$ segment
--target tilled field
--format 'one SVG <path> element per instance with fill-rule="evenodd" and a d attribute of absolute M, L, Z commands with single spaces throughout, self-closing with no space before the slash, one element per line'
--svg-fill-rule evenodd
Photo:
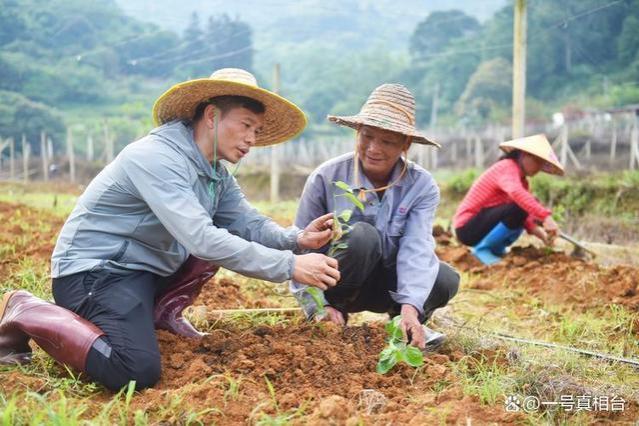
<path fill-rule="evenodd" d="M 416 369 L 401 364 L 385 376 L 374 372 L 378 356 L 385 343 L 384 322 L 360 320 L 342 329 L 327 323 L 307 324 L 296 314 L 228 316 L 214 319 L 206 313 L 221 309 L 293 306 L 292 301 L 270 283 L 250 283 L 238 276 L 226 274 L 208 282 L 192 310 L 193 319 L 210 334 L 200 341 L 182 339 L 162 331 L 158 335 L 162 354 L 163 376 L 157 387 L 137 393 L 130 402 L 125 415 L 111 414 L 110 421 L 132 423 L 140 418 L 155 424 L 186 424 L 193 421 L 209 424 L 408 424 L 419 425 L 445 423 L 459 424 L 526 423 L 534 421 L 524 413 L 507 412 L 504 405 L 505 394 L 488 399 L 482 392 L 485 365 L 513 376 L 513 350 L 502 342 L 489 342 L 455 333 L 439 353 L 426 355 L 424 366 Z M 467 249 L 457 246 L 447 233 L 437 230 L 438 255 L 464 273 L 464 281 L 459 295 L 492 294 L 515 290 L 542 301 L 545 306 L 556 306 L 580 313 L 610 305 L 622 306 L 634 315 L 639 308 L 639 269 L 629 266 L 606 267 L 533 247 L 515 248 L 500 265 L 488 268 L 477 263 Z M 24 259 L 31 259 L 30 268 L 46 275 L 48 261 L 61 220 L 29 207 L 0 204 L 0 242 L 3 252 L 0 268 L 3 291 L 24 281 Z M 45 395 L 52 404 L 61 398 L 59 388 L 68 400 L 85 408 L 79 418 L 104 420 L 104 406 L 114 399 L 113 394 L 70 376 L 67 371 L 48 362 L 45 354 L 38 352 L 33 366 L 23 369 L 4 367 L 0 370 L 0 405 L 11 398 L 28 399 L 29 392 Z M 627 402 L 623 412 L 595 411 L 551 417 L 581 423 L 633 422 L 638 416 L 635 388 L 623 395 Z M 455 320 L 473 305 L 454 305 L 444 313 Z M 635 346 L 639 323 L 635 320 L 625 333 L 630 334 Z M 517 384 L 516 389 L 529 389 L 524 382 Z"/>

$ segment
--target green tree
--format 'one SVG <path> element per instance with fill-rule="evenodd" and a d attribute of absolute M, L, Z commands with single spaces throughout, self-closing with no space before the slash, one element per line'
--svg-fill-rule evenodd
<path fill-rule="evenodd" d="M 61 114 L 54 109 L 43 104 L 32 101 L 20 94 L 6 91 L 0 91 L 0 137 L 7 138 L 12 137 L 16 141 L 20 141 L 23 133 L 31 141 L 39 141 L 41 131 L 46 131 L 52 138 L 55 145 L 60 145 L 64 137 L 65 128 L 63 122 Z M 39 149 L 39 145 L 33 147 L 36 153 Z"/>
<path fill-rule="evenodd" d="M 481 63 L 470 78 L 467 85 L 456 106 L 458 113 L 482 120 L 486 120 L 496 108 L 504 108 L 510 105 L 512 94 L 512 64 L 508 61 L 502 58 L 497 58 Z"/>
<path fill-rule="evenodd" d="M 450 41 L 462 37 L 467 37 L 473 35 L 480 29 L 480 25 L 476 19 L 458 10 L 451 10 L 449 11 L 436 11 L 429 14 L 427 18 L 418 24 L 410 39 L 410 52 L 414 62 L 419 63 L 426 61 L 433 55 L 440 53 L 449 45 Z"/>

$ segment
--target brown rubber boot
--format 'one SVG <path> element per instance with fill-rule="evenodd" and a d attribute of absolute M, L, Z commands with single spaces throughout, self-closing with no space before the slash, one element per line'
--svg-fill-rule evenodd
<path fill-rule="evenodd" d="M 74 313 L 64 308 L 38 298 L 26 291 L 18 290 L 5 294 L 0 305 L 0 364 L 11 364 L 28 362 L 31 357 L 31 349 L 28 343 L 32 338 L 40 347 L 57 361 L 81 372 L 85 371 L 85 367 L 87 355 L 96 339 L 104 334 L 98 327 Z"/>
<path fill-rule="evenodd" d="M 191 338 L 200 338 L 205 334 L 200 332 L 187 320 L 182 315 L 183 310 L 192 304 L 200 293 L 204 284 L 214 276 L 219 267 L 208 261 L 189 256 L 187 260 L 173 276 L 168 286 L 161 294 L 156 297 L 154 312 L 154 318 L 155 328 L 167 330 L 175 334 Z"/>

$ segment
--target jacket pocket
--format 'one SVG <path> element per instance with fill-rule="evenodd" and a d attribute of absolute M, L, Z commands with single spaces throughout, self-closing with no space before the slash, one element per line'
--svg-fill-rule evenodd
<path fill-rule="evenodd" d="M 128 247 L 130 241 L 126 240 L 124 240 L 119 249 L 111 260 L 115 261 L 116 262 L 122 259 Z"/>

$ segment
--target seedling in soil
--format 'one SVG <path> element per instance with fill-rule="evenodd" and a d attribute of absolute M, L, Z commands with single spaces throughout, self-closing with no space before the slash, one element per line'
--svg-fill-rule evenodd
<path fill-rule="evenodd" d="M 423 365 L 423 353 L 419 348 L 409 345 L 404 341 L 402 331 L 400 327 L 401 316 L 397 316 L 387 323 L 385 328 L 389 336 L 388 344 L 380 353 L 380 357 L 377 366 L 376 371 L 381 374 L 385 374 L 393 368 L 398 362 L 403 362 L 413 367 L 418 367 Z"/>
<path fill-rule="evenodd" d="M 309 287 L 307 290 L 308 294 L 310 294 L 317 307 L 316 316 L 320 318 L 324 317 L 326 314 L 326 310 L 324 306 L 323 299 L 320 292 L 322 292 L 318 288 L 314 287 Z"/>

